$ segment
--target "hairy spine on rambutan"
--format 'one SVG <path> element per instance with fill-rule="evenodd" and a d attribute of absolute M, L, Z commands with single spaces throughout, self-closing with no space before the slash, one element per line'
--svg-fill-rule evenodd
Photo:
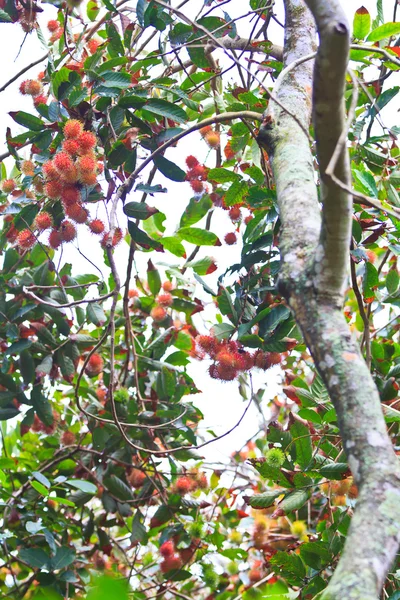
<path fill-rule="evenodd" d="M 60 198 L 63 189 L 62 184 L 59 180 L 52 180 L 47 182 L 44 186 L 44 192 L 47 197 L 51 199 L 56 199 Z"/>
<path fill-rule="evenodd" d="M 7 179 L 3 180 L 1 185 L 2 187 L 2 191 L 7 194 L 12 193 L 16 188 L 16 183 L 14 179 Z"/>
<path fill-rule="evenodd" d="M 99 354 L 95 353 L 90 356 L 90 357 L 85 369 L 85 372 L 90 376 L 94 376 L 99 374 L 103 371 L 104 363 L 103 359 L 102 358 Z"/>
<path fill-rule="evenodd" d="M 95 147 L 96 143 L 96 137 L 93 133 L 88 131 L 85 131 L 79 136 L 78 141 L 80 148 L 80 153 L 85 154 L 89 152 Z"/>
<path fill-rule="evenodd" d="M 71 119 L 67 121 L 66 120 L 63 131 L 64 131 L 64 135 L 66 138 L 70 138 L 74 139 L 79 137 L 82 133 L 83 131 L 83 127 L 81 122 L 75 119 Z"/>
<path fill-rule="evenodd" d="M 100 234 L 104 232 L 105 226 L 103 222 L 99 219 L 95 219 L 89 223 L 88 226 L 91 232 L 95 234 Z"/>
<path fill-rule="evenodd" d="M 62 151 L 55 155 L 53 161 L 54 165 L 57 171 L 61 174 L 66 173 L 64 172 L 72 171 L 74 167 L 74 164 L 70 156 L 66 152 Z"/>
<path fill-rule="evenodd" d="M 63 242 L 69 242 L 73 241 L 76 237 L 76 232 L 77 234 L 76 228 L 74 224 L 67 220 L 64 220 L 61 224 L 60 229 L 61 237 Z"/>
<path fill-rule="evenodd" d="M 77 163 L 77 167 L 79 171 L 90 172 L 94 172 L 96 171 L 97 163 L 94 157 L 90 155 L 85 154 L 78 159 Z"/>
<path fill-rule="evenodd" d="M 18 235 L 16 241 L 18 246 L 23 249 L 28 249 L 32 247 L 36 242 L 36 238 L 34 234 L 30 229 L 26 228 L 21 231 Z"/>
<path fill-rule="evenodd" d="M 62 244 L 63 240 L 61 234 L 57 229 L 54 229 L 50 232 L 48 242 L 51 248 L 56 249 Z"/>
<path fill-rule="evenodd" d="M 167 316 L 167 312 L 163 306 L 157 305 L 151 310 L 150 315 L 155 322 L 160 322 L 164 321 Z"/>
<path fill-rule="evenodd" d="M 69 155 L 74 156 L 78 154 L 79 148 L 79 144 L 76 139 L 67 139 L 63 142 L 62 146 L 64 151 L 68 153 Z"/>
<path fill-rule="evenodd" d="M 81 194 L 78 188 L 74 185 L 67 185 L 63 187 L 61 195 L 61 199 L 64 205 L 64 206 L 68 206 L 76 204 L 81 201 Z"/>
<path fill-rule="evenodd" d="M 32 160 L 26 160 L 22 162 L 21 167 L 21 171 L 24 175 L 33 177 L 34 175 L 35 166 Z"/>
<path fill-rule="evenodd" d="M 95 185 L 97 182 L 97 176 L 95 172 L 93 172 L 81 171 L 79 174 L 79 178 L 80 182 L 86 185 Z"/>
<path fill-rule="evenodd" d="M 47 212 L 46 211 L 42 211 L 35 217 L 34 224 L 36 228 L 40 231 L 43 231 L 52 227 L 53 222 L 52 219 L 51 215 Z"/>
<path fill-rule="evenodd" d="M 190 156 L 187 156 L 185 161 L 188 168 L 191 169 L 192 169 L 198 165 L 199 165 L 199 162 L 197 158 L 192 155 L 188 155 Z"/>

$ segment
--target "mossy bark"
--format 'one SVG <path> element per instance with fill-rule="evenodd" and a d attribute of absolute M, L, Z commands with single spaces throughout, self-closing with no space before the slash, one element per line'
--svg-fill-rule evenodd
<path fill-rule="evenodd" d="M 342 310 L 344 290 L 348 280 L 352 209 L 352 196 L 338 187 L 324 174 L 345 124 L 344 93 L 349 43 L 349 26 L 337 0 L 306 0 L 311 12 L 301 0 L 285 0 L 286 17 L 284 57 L 285 66 L 314 51 L 316 21 L 320 42 L 313 74 L 311 61 L 303 63 L 278 80 L 277 99 L 301 120 L 302 127 L 287 113 L 271 101 L 258 137 L 269 153 L 273 170 L 282 225 L 281 242 L 281 257 L 282 265 L 279 285 L 290 306 L 336 409 L 341 434 L 349 465 L 360 491 L 355 512 L 340 561 L 321 600 L 377 600 L 400 541 L 400 467 L 386 429 L 378 392 L 356 340 L 352 337 Z M 322 211 L 319 203 L 314 176 L 313 159 L 307 134 L 312 110 L 320 170 Z M 349 155 L 344 147 L 338 158 L 335 174 L 343 182 L 350 186 Z"/>

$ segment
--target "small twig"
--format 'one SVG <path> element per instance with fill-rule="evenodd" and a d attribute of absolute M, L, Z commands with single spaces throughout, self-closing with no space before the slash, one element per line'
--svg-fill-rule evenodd
<path fill-rule="evenodd" d="M 1 87 L 0 88 L 0 93 L 3 91 L 11 84 L 15 81 L 22 75 L 29 70 L 35 66 L 39 64 L 48 57 L 48 53 L 45 54 L 45 55 L 35 61 L 34 61 L 27 66 L 22 69 L 14 76 L 10 79 Z"/>

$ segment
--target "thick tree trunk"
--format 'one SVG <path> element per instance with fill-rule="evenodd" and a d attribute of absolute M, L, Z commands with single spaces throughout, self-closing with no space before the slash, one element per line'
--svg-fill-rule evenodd
<path fill-rule="evenodd" d="M 400 543 L 400 467 L 386 429 L 378 392 L 357 343 L 352 337 L 342 311 L 343 295 L 348 278 L 352 209 L 352 196 L 338 187 L 324 174 L 345 124 L 343 96 L 349 44 L 349 26 L 337 0 L 307 0 L 311 13 L 302 0 L 285 0 L 286 15 L 284 67 L 313 51 L 315 38 L 314 19 L 317 26 L 320 43 L 315 64 L 313 81 L 311 60 L 288 71 L 278 80 L 276 95 L 281 103 L 300 118 L 303 128 L 288 114 L 271 101 L 260 134 L 260 139 L 269 153 L 272 164 L 282 225 L 280 289 L 288 301 L 336 409 L 341 434 L 349 465 L 360 492 L 342 556 L 327 589 L 322 596 L 322 600 L 376 600 Z M 311 105 L 320 167 L 322 212 L 319 205 L 309 141 L 305 132 L 309 128 Z M 350 173 L 347 149 L 343 148 L 338 159 L 334 174 L 345 184 L 350 185 Z"/>

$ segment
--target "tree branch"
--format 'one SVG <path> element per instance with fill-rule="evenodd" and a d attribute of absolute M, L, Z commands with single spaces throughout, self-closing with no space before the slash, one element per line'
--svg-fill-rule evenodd
<path fill-rule="evenodd" d="M 318 159 L 323 181 L 323 214 L 321 219 L 316 189 L 313 178 L 312 158 L 306 136 L 293 119 L 271 103 L 265 117 L 259 138 L 269 153 L 276 183 L 278 202 L 282 224 L 280 289 L 288 301 L 335 407 L 343 443 L 355 481 L 361 490 L 339 565 L 320 600 L 377 600 L 387 572 L 396 553 L 400 539 L 400 473 L 399 464 L 386 429 L 378 392 L 356 340 L 352 337 L 342 311 L 342 288 L 346 281 L 349 256 L 351 211 L 351 191 L 341 189 L 324 174 L 345 126 L 343 103 L 343 95 L 349 32 L 337 0 L 306 0 L 316 19 L 320 36 L 320 46 L 316 60 L 314 91 L 314 122 L 318 143 Z M 300 0 L 285 0 L 286 22 L 284 66 L 312 52 L 314 35 L 309 13 Z M 308 125 L 312 79 L 308 63 L 304 63 L 282 81 L 277 94 L 280 100 L 297 106 L 297 111 Z M 349 187 L 350 182 L 347 152 L 343 147 L 335 170 L 343 185 Z"/>

